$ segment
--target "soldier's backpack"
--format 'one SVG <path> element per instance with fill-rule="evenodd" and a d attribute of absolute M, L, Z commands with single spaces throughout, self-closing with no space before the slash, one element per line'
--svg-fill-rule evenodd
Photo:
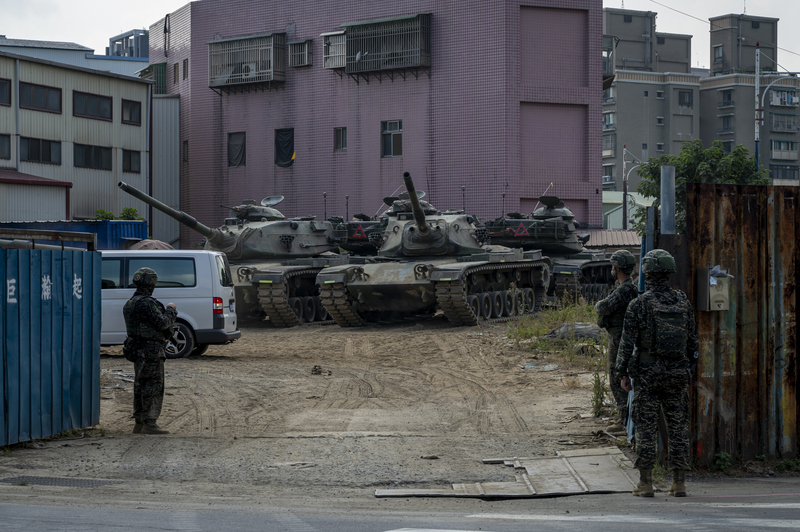
<path fill-rule="evenodd" d="M 645 294 L 645 298 L 651 310 L 651 333 L 649 346 L 642 346 L 648 348 L 651 357 L 673 362 L 678 362 L 686 359 L 686 352 L 688 337 L 686 326 L 684 298 L 673 304 L 663 302 L 653 294 Z"/>
<path fill-rule="evenodd" d="M 123 345 L 123 354 L 127 361 L 135 362 L 138 358 L 138 355 L 134 339 L 130 337 L 127 337 Z"/>

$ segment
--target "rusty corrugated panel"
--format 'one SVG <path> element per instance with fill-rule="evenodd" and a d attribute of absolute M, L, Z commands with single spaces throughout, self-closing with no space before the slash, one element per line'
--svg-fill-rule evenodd
<path fill-rule="evenodd" d="M 687 237 L 682 248 L 687 255 L 688 295 L 695 302 L 697 268 L 719 265 L 733 275 L 729 310 L 720 312 L 698 310 L 696 314 L 700 344 L 700 353 L 692 397 L 692 436 L 701 466 L 712 463 L 720 451 L 747 460 L 760 455 L 787 458 L 797 457 L 798 430 L 796 342 L 797 338 L 796 289 L 800 227 L 798 208 L 800 189 L 793 187 L 764 187 L 706 184 L 692 184 L 687 187 Z"/>

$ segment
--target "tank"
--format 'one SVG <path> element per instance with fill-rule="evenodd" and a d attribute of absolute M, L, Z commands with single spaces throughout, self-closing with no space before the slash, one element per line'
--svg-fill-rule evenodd
<path fill-rule="evenodd" d="M 458 325 L 476 325 L 482 320 L 501 320 L 540 309 L 551 272 L 551 262 L 539 252 L 485 245 L 488 235 L 485 229 L 477 227 L 474 217 L 465 215 L 462 211 L 440 212 L 427 202 L 419 198 L 410 175 L 405 172 L 404 181 L 409 195 L 406 199 L 392 198 L 391 207 L 385 214 L 385 226 L 380 239 L 376 256 L 366 257 L 362 264 L 351 264 L 327 268 L 320 272 L 316 279 L 323 305 L 334 320 L 343 327 L 362 326 L 369 322 L 430 315 L 440 308 L 451 323 Z"/>
<path fill-rule="evenodd" d="M 551 301 L 580 294 L 589 302 L 594 302 L 606 296 L 613 287 L 615 280 L 611 271 L 611 264 L 604 253 L 593 252 L 585 248 L 590 235 L 578 233 L 579 226 L 571 210 L 556 196 L 541 196 L 538 201 L 543 205 L 528 216 L 517 213 L 507 213 L 508 218 L 499 218 L 484 225 L 489 233 L 491 243 L 524 250 L 539 249 L 552 260 L 553 274 L 547 293 Z"/>
<path fill-rule="evenodd" d="M 289 327 L 305 323 L 330 321 L 327 313 L 321 304 L 315 281 L 317 274 L 325 267 L 347 263 L 347 258 L 334 252 L 338 247 L 332 235 L 332 224 L 327 221 L 316 221 L 312 215 L 288 219 L 274 207 L 283 200 L 283 196 L 269 196 L 258 205 L 252 200 L 245 201 L 241 206 L 230 207 L 232 215 L 224 220 L 224 225 L 218 228 L 209 228 L 191 216 L 168 206 L 124 182 L 117 185 L 126 192 L 170 216 L 204 236 L 204 249 L 225 252 L 234 273 L 237 313 L 242 316 L 252 316 L 265 313 L 274 326 Z"/>
<path fill-rule="evenodd" d="M 337 216 L 327 219 L 333 224 L 333 236 L 338 246 L 345 251 L 360 255 L 376 255 L 385 228 L 386 220 L 373 217 L 363 214 L 356 214 L 352 220 L 346 220 L 342 217 Z"/>

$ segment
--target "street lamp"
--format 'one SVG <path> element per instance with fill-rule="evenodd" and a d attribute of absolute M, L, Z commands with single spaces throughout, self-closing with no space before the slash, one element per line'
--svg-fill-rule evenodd
<path fill-rule="evenodd" d="M 760 92 L 760 49 L 758 41 L 756 44 L 756 61 L 755 84 L 755 170 L 757 173 L 760 169 L 760 123 L 763 119 L 762 114 L 764 110 L 765 97 L 770 87 L 779 81 L 797 76 L 799 72 L 788 72 L 778 77 L 767 85 L 761 95 Z"/>
<path fill-rule="evenodd" d="M 623 229 L 628 230 L 628 221 L 629 217 L 628 212 L 628 180 L 630 172 L 637 168 L 643 162 L 631 153 L 626 150 L 626 145 L 623 145 Z M 627 163 L 626 156 L 628 154 L 639 162 L 635 163 L 626 173 L 626 165 Z"/>

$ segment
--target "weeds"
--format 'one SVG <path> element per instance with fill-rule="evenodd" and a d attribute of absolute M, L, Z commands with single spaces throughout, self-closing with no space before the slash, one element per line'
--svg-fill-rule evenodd
<path fill-rule="evenodd" d="M 775 466 L 775 469 L 779 471 L 796 471 L 794 472 L 800 471 L 800 459 L 788 459 L 782 461 Z"/>
<path fill-rule="evenodd" d="M 664 481 L 666 476 L 669 471 L 662 463 L 661 453 L 657 453 L 656 462 L 652 470 L 653 481 L 660 483 Z"/>
<path fill-rule="evenodd" d="M 572 374 L 566 376 L 561 379 L 563 383 L 566 388 L 571 389 L 580 388 L 580 381 L 577 375 Z"/>
<path fill-rule="evenodd" d="M 592 407 L 592 413 L 595 417 L 599 417 L 603 410 L 603 405 L 607 394 L 606 387 L 606 376 L 598 371 L 595 371 L 593 375 L 592 392 L 592 397 L 591 401 Z"/>
<path fill-rule="evenodd" d="M 25 481 L 21 481 L 13 484 L 16 486 L 26 486 L 29 484 Z"/>
<path fill-rule="evenodd" d="M 724 474 L 728 474 L 730 468 L 732 464 L 732 456 L 728 453 L 723 451 L 716 454 L 711 470 L 718 471 Z"/>

